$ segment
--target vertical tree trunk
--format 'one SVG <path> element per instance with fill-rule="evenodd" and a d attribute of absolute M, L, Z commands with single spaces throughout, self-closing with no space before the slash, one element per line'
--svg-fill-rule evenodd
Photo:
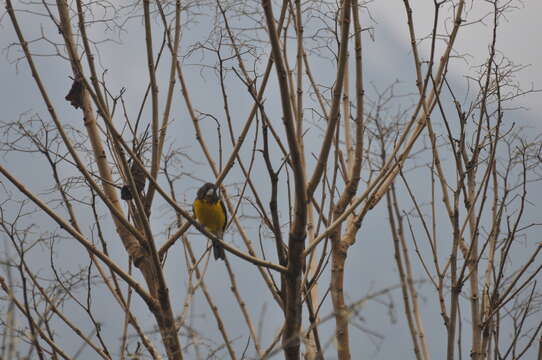
<path fill-rule="evenodd" d="M 348 328 L 349 314 L 345 305 L 343 288 L 344 284 L 344 270 L 347 254 L 348 247 L 346 243 L 339 238 L 333 240 L 332 247 L 331 292 L 334 311 L 335 312 L 336 328 L 335 332 L 337 348 L 338 360 L 348 360 L 352 357 L 350 355 L 349 334 L 349 326 Z"/>

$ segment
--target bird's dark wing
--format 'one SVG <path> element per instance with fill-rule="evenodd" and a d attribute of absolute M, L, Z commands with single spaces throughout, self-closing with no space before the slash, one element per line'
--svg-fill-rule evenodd
<path fill-rule="evenodd" d="M 224 224 L 222 230 L 224 232 L 225 232 L 228 221 L 228 215 L 226 209 L 222 200 L 220 198 L 220 204 L 224 213 L 225 221 L 224 219 Z"/>

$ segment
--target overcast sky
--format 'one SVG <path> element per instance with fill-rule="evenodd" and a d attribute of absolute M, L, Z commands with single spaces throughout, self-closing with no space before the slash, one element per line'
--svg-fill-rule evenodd
<path fill-rule="evenodd" d="M 381 90 L 396 80 L 400 80 L 399 90 L 404 93 L 414 91 L 413 65 L 402 1 L 377 0 L 368 5 L 374 21 L 374 41 L 365 36 L 365 80 Z M 364 221 L 359 241 L 349 252 L 348 267 L 356 271 L 347 271 L 347 300 L 354 301 L 373 291 L 397 284 L 398 279 L 393 257 L 393 247 L 387 229 L 386 213 L 380 205 Z M 402 310 L 400 293 L 396 291 L 392 297 L 383 298 L 388 305 L 392 301 L 396 307 L 392 311 L 385 305 L 374 301 L 363 308 L 359 324 L 375 334 L 352 328 L 351 337 L 353 359 L 369 358 L 386 359 L 413 358 L 411 344 Z M 524 87 L 542 88 L 542 47 L 539 42 L 542 25 L 542 0 L 527 0 L 503 19 L 498 34 L 498 49 L 515 63 L 529 65 L 516 76 Z M 108 71 L 107 75 L 112 91 L 118 91 L 123 87 L 127 89 L 126 98 L 131 118 L 135 116 L 147 82 L 147 72 L 141 21 L 132 19 L 127 26 L 129 32 L 121 35 L 122 44 L 105 44 L 99 61 Z M 38 113 L 47 118 L 46 110 L 24 62 L 14 63 L 19 54 L 18 50 L 8 47 L 16 40 L 8 18 L 4 15 L 0 23 L 0 47 L 3 51 L 0 63 L 0 120 L 4 122 L 15 121 L 23 112 Z M 264 317 L 263 337 L 269 339 L 281 325 L 282 315 L 261 283 L 261 279 L 253 267 L 231 257 L 244 296 L 256 322 Z M 490 22 L 475 24 L 461 32 L 454 48 L 458 54 L 468 54 L 469 64 L 455 58 L 450 65 L 450 78 L 461 90 L 465 74 L 475 74 L 475 67 L 486 61 L 491 29 Z M 243 349 L 248 334 L 229 290 L 229 284 L 222 264 L 212 262 L 206 277 L 210 290 L 220 301 L 219 305 L 230 334 L 243 336 L 234 343 L 239 352 Z M 58 105 L 59 113 L 65 122 L 82 122 L 80 112 L 69 107 L 64 98 L 71 84 L 68 64 L 53 57 L 41 57 L 38 66 L 54 103 Z M 222 103 L 212 76 L 186 66 L 185 71 L 195 105 L 199 110 L 216 114 L 222 114 Z M 44 192 L 43 182 L 37 174 L 47 173 L 48 168 L 34 155 L 4 157 L 1 162 L 36 192 Z M 445 345 L 441 316 L 427 285 L 421 285 L 426 329 L 436 329 L 427 334 L 432 355 L 438 359 Z M 183 118 L 183 105 L 180 101 L 175 108 L 177 117 L 169 133 L 169 140 L 188 151 L 192 159 L 203 164 L 204 158 L 195 141 L 193 129 L 187 118 Z M 185 269 L 181 246 L 176 246 L 169 256 L 166 271 L 171 287 L 171 297 L 180 301 L 174 304 L 176 312 L 180 312 L 186 289 Z M 541 132 L 542 94 L 534 93 L 522 97 L 516 104 L 530 110 L 514 113 L 514 120 L 523 126 L 532 126 L 536 134 Z M 196 178 L 182 177 L 178 191 L 181 201 L 190 201 L 200 183 L 196 179 L 212 181 L 212 175 L 206 167 L 187 162 L 182 169 Z M 111 298 L 105 295 L 95 301 L 106 335 L 116 338 L 121 334 L 117 308 L 110 306 Z M 197 329 L 210 338 L 220 342 L 215 324 L 201 295 L 197 295 L 193 307 Z M 429 33 L 432 25 L 433 2 L 428 0 L 413 0 L 415 27 L 419 36 Z M 76 268 L 87 261 L 83 250 L 72 243 L 64 241 L 59 257 L 66 268 Z M 235 111 L 245 118 L 250 98 L 243 95 L 241 84 L 231 84 L 230 89 L 242 90 L 231 101 Z M 154 207 L 153 221 L 158 232 L 175 217 L 167 207 Z M 39 18 L 20 15 L 23 28 L 28 37 L 37 36 L 41 25 Z M 272 82 L 266 105 L 267 109 L 278 108 L 277 86 Z M 111 242 L 110 249 L 113 257 L 125 261 L 124 250 L 119 242 Z M 259 189 L 266 189 L 268 182 L 265 173 L 261 170 L 253 175 Z M 469 8 L 467 21 L 472 21 L 488 8 Z M 320 137 L 314 129 L 306 145 L 317 149 Z M 242 248 L 242 242 L 232 229 L 225 239 Z M 333 329 L 333 322 L 322 325 L 326 342 Z M 214 131 L 214 122 L 208 121 L 201 124 L 207 131 Z M 225 180 L 227 185 L 233 183 L 240 178 L 238 174 Z M 416 278 L 423 278 L 422 268 L 416 266 Z M 533 206 L 530 210 L 534 219 L 541 212 Z M 54 229 L 47 220 L 37 219 L 38 223 Z M 192 34 L 184 34 L 183 43 L 190 43 Z M 329 348 L 329 358 L 334 359 L 335 355 L 332 344 Z M 55 30 L 46 25 L 45 30 L 55 37 Z M 331 309 L 328 302 L 321 314 L 328 314 Z M 104 219 L 110 234 L 114 233 L 108 220 Z M 329 283 L 324 276 L 321 293 Z M 418 181 L 422 185 L 428 179 L 420 175 Z M 228 136 L 223 136 L 224 145 L 229 148 Z M 138 304 L 141 312 L 147 314 L 144 305 Z M 427 46 L 421 45 L 421 52 L 427 54 Z M 147 327 L 154 322 L 148 316 Z M 257 235 L 256 229 L 251 229 L 251 235 Z M 323 78 L 330 74 L 316 73 Z M 167 93 L 164 85 L 161 94 Z"/>

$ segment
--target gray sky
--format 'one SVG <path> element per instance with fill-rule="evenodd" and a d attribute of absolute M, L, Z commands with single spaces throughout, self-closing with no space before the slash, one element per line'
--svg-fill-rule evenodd
<path fill-rule="evenodd" d="M 414 91 L 413 68 L 402 2 L 379 0 L 369 5 L 374 21 L 374 43 L 366 35 L 364 46 L 366 54 L 364 68 L 366 82 L 381 90 L 397 79 L 403 82 L 397 87 L 401 94 Z M 381 203 L 365 220 L 357 242 L 350 250 L 347 263 L 347 300 L 354 301 L 373 291 L 397 284 L 398 278 L 393 256 L 393 247 L 387 228 L 387 216 Z M 388 304 L 393 301 L 394 308 L 390 313 L 388 305 L 370 301 L 361 311 L 361 320 L 356 322 L 376 335 L 351 327 L 352 359 L 370 358 L 379 359 L 413 358 L 400 293 L 396 290 L 391 297 L 381 298 Z M 542 48 L 536 44 L 541 27 L 542 1 L 528 0 L 516 10 L 508 14 L 499 31 L 498 49 L 515 63 L 528 65 L 516 78 L 525 86 L 542 87 Z M 135 116 L 148 79 L 141 22 L 136 19 L 128 23 L 129 32 L 121 35 L 122 44 L 103 44 L 99 62 L 108 70 L 107 77 L 111 91 L 115 93 L 123 87 L 127 89 L 126 98 L 130 118 Z M 25 63 L 21 62 L 16 73 L 14 64 L 7 61 L 17 58 L 18 51 L 14 49 L 3 53 L 0 63 L 0 121 L 7 122 L 16 120 L 23 111 L 37 112 L 45 118 L 49 117 Z M 263 345 L 267 344 L 281 324 L 282 314 L 273 302 L 254 268 L 230 256 L 243 295 L 256 323 L 263 317 Z M 459 58 L 450 63 L 450 78 L 460 92 L 464 89 L 464 74 L 475 74 L 474 66 L 485 62 L 491 27 L 480 23 L 461 33 L 454 48 L 458 54 L 468 54 L 469 65 Z M 239 353 L 245 345 L 248 333 L 229 289 L 229 284 L 222 263 L 211 262 L 206 278 L 210 291 L 217 299 L 227 327 L 233 337 L 243 336 L 234 343 Z M 38 65 L 50 95 L 65 123 L 82 123 L 80 112 L 70 107 L 64 98 L 71 84 L 68 62 L 58 63 L 57 58 L 41 57 Z M 214 75 L 186 65 L 184 69 L 195 106 L 201 111 L 222 116 L 222 104 Z M 441 317 L 429 285 L 420 286 L 425 325 L 432 355 L 437 360 L 445 347 L 444 330 Z M 186 150 L 194 161 L 204 164 L 205 160 L 195 141 L 193 128 L 186 114 L 182 100 L 174 105 L 174 121 L 169 133 L 169 141 Z M 3 157 L 2 163 L 36 192 L 44 191 L 44 183 L 38 174 L 49 170 L 35 154 Z M 181 247 L 177 244 L 169 255 L 166 270 L 176 313 L 181 312 L 186 288 L 185 266 Z M 539 115 L 542 111 L 541 93 L 534 93 L 521 98 L 517 104 L 531 110 L 514 113 L 514 122 L 533 127 L 538 134 L 542 128 Z M 120 336 L 119 308 L 110 305 L 110 296 L 97 298 L 98 317 L 103 321 L 105 334 L 113 340 Z M 192 309 L 197 329 L 207 337 L 220 341 L 214 321 L 202 296 L 198 293 Z M 84 251 L 71 241 L 63 241 L 58 257 L 66 269 L 74 269 L 88 261 Z M 433 10 L 431 1 L 413 0 L 415 26 L 419 36 L 430 32 Z M 231 81 L 227 86 L 236 96 L 231 97 L 233 112 L 245 120 L 251 102 L 240 83 Z M 181 201 L 191 201 L 200 182 L 184 175 L 176 186 Z M 157 232 L 174 219 L 173 211 L 163 206 L 154 206 L 153 221 Z M 15 39 L 8 17 L 3 17 L 0 23 L 0 49 L 6 49 Z M 185 162 L 182 170 L 200 180 L 212 180 L 212 175 L 206 166 Z M 271 82 L 265 107 L 280 120 L 276 82 Z M 37 36 L 41 24 L 37 18 L 21 17 L 28 38 Z M 113 257 L 126 263 L 125 251 L 117 240 L 108 243 Z M 308 149 L 316 151 L 319 147 L 320 132 L 313 128 L 306 137 Z M 262 190 L 268 187 L 267 173 L 257 168 L 253 175 L 257 187 Z M 232 226 L 224 239 L 244 249 L 242 242 Z M 324 65 L 314 61 L 320 81 L 332 79 L 333 74 L 324 72 Z M 471 21 L 489 9 L 469 8 L 467 21 Z M 422 187 L 428 183 L 427 174 L 419 172 L 413 174 L 416 183 Z M 326 343 L 333 330 L 333 321 L 322 326 L 323 339 Z M 144 305 L 137 303 L 143 317 L 147 326 L 153 323 Z M 216 131 L 214 121 L 204 120 L 201 126 L 211 133 Z M 203 241 L 199 235 L 192 235 L 194 246 L 201 253 Z M 104 229 L 115 239 L 110 219 L 104 218 Z M 59 232 L 48 220 L 36 219 L 39 225 Z M 226 184 L 232 184 L 241 178 L 238 171 L 226 179 Z M 226 155 L 231 146 L 225 131 L 222 138 Z M 536 219 L 539 213 L 534 206 L 529 209 L 529 218 Z M 217 154 L 215 136 L 210 136 L 208 140 L 212 145 L 213 155 Z M 324 292 L 329 282 L 327 271 L 319 291 Z M 189 32 L 184 35 L 183 44 L 191 43 L 194 35 Z M 424 276 L 421 266 L 415 264 L 416 279 Z M 75 308 L 69 310 L 83 322 L 86 318 Z M 328 300 L 320 313 L 324 315 L 332 311 Z M 44 27 L 50 37 L 60 36 L 50 27 Z M 249 228 L 251 237 L 256 241 L 257 228 Z M 242 153 L 248 163 L 250 151 L 246 146 Z M 332 360 L 335 355 L 332 343 L 327 351 Z M 411 207 L 405 195 L 400 198 L 406 208 Z M 101 31 L 97 26 L 92 34 L 99 40 Z M 208 24 L 194 25 L 193 31 L 201 36 L 197 31 Z M 164 76 L 170 64 L 166 62 L 159 76 Z M 284 206 L 287 199 L 283 188 L 280 201 Z M 35 261 L 43 261 L 44 270 L 49 264 L 37 255 Z M 165 84 L 161 90 L 161 105 L 166 91 Z M 277 165 L 281 157 L 277 153 L 273 159 Z M 64 176 L 73 173 L 74 169 L 65 169 Z M 422 57 L 428 49 L 422 44 Z M 231 187 L 232 194 L 237 195 L 237 188 Z M 73 347 L 66 336 L 67 348 Z M 368 96 L 374 96 L 374 92 L 368 88 Z M 525 244 L 526 251 L 533 245 Z M 235 130 L 241 126 L 240 120 Z"/>

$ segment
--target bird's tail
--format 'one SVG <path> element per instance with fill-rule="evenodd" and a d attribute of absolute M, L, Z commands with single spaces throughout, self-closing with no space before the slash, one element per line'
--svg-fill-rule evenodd
<path fill-rule="evenodd" d="M 220 260 L 225 260 L 225 252 L 224 248 L 220 243 L 216 241 L 212 241 L 213 249 L 214 256 L 215 260 L 222 259 Z"/>

